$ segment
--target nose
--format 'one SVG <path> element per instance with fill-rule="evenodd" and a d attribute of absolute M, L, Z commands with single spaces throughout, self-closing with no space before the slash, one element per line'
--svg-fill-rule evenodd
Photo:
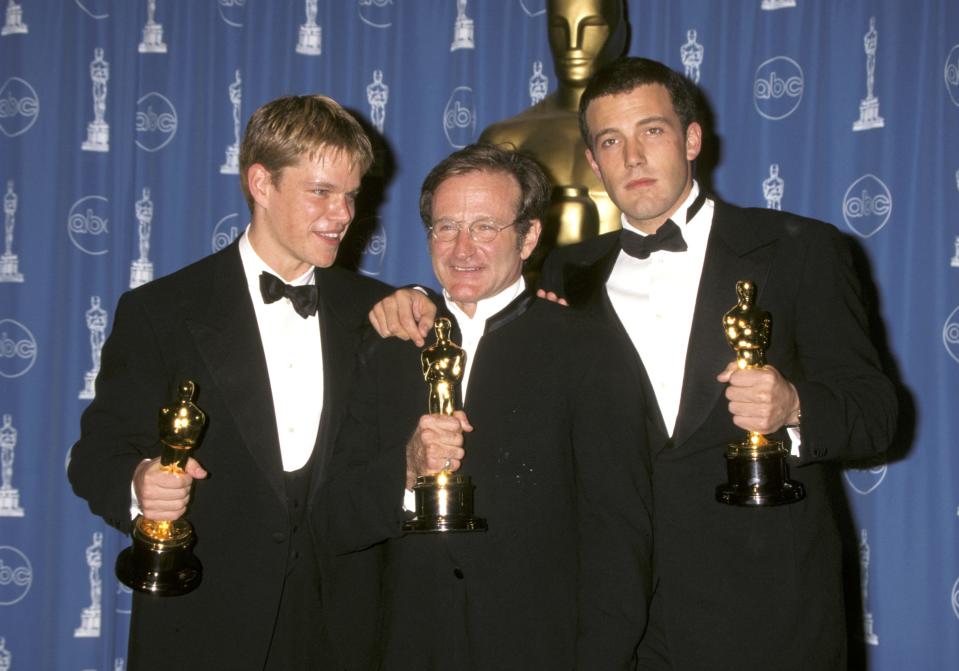
<path fill-rule="evenodd" d="M 625 165 L 629 167 L 645 164 L 645 153 L 641 141 L 629 138 L 624 141 L 624 151 L 623 156 Z"/>
<path fill-rule="evenodd" d="M 475 249 L 475 245 L 466 226 L 463 226 L 458 232 L 457 236 L 454 241 L 453 252 L 455 256 L 463 258 L 470 256 Z"/>
<path fill-rule="evenodd" d="M 327 212 L 327 218 L 335 222 L 349 223 L 353 219 L 354 209 L 352 200 L 343 193 L 333 199 Z"/>

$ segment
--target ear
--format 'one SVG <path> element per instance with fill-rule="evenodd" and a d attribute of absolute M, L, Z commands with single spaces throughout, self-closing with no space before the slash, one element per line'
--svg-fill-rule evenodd
<path fill-rule="evenodd" d="M 688 127 L 686 133 L 686 156 L 688 161 L 692 161 L 696 159 L 700 152 L 702 147 L 702 128 L 698 122 L 692 122 Z"/>
<path fill-rule="evenodd" d="M 521 259 L 524 261 L 531 255 L 537 244 L 542 231 L 541 221 L 538 219 L 532 219 L 530 222 L 530 227 L 526 234 L 521 247 L 520 252 Z"/>
<path fill-rule="evenodd" d="M 587 147 L 585 150 L 585 156 L 589 164 L 592 171 L 598 179 L 602 180 L 602 176 L 599 165 L 595 160 L 591 149 Z"/>
<path fill-rule="evenodd" d="M 262 164 L 256 163 L 248 167 L 246 178 L 249 191 L 256 204 L 264 208 L 268 206 L 269 198 L 274 186 L 272 178 L 268 170 Z"/>

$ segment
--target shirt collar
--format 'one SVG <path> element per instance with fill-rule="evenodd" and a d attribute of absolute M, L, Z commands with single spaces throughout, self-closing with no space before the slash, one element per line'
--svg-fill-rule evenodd
<path fill-rule="evenodd" d="M 256 297 L 260 296 L 260 282 L 259 278 L 262 272 L 267 272 L 282 279 L 281 275 L 269 266 L 256 252 L 248 239 L 250 228 L 249 223 L 238 243 L 239 251 L 244 271 L 252 296 Z M 288 284 L 295 286 L 305 285 L 313 282 L 315 268 L 311 268 Z"/>
<path fill-rule="evenodd" d="M 473 317 L 469 317 L 451 298 L 447 291 L 443 288 L 443 295 L 447 306 L 462 330 L 468 328 L 477 328 L 482 332 L 488 319 L 502 310 L 524 291 L 526 287 L 525 279 L 521 275 L 514 283 L 493 296 L 477 302 Z"/>

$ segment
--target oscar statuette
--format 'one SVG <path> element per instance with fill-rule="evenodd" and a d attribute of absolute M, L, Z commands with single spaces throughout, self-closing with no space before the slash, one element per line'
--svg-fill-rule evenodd
<path fill-rule="evenodd" d="M 716 497 L 719 502 L 732 505 L 755 507 L 764 507 L 796 502 L 805 496 L 803 485 L 788 478 L 786 459 L 788 452 L 781 441 L 769 439 L 759 432 L 750 431 L 744 442 L 727 444 L 726 457 L 728 483 L 716 487 Z M 726 337 L 736 354 L 739 369 L 760 368 L 766 364 L 766 351 L 769 345 L 773 318 L 755 305 L 756 287 L 752 281 L 743 280 L 736 283 L 738 303 L 723 316 L 723 327 Z"/>
<path fill-rule="evenodd" d="M 487 520 L 473 516 L 473 486 L 470 477 L 443 470 L 435 475 L 417 476 L 413 489 L 415 497 L 416 517 L 402 525 L 405 532 L 421 533 L 487 531 Z M 429 388 L 429 413 L 452 416 L 457 404 L 457 386 L 462 377 L 466 356 L 465 351 L 449 339 L 451 324 L 448 318 L 439 318 L 434 323 L 436 342 L 423 350 L 421 357 L 423 374 Z"/>
<path fill-rule="evenodd" d="M 134 590 L 158 596 L 174 596 L 188 593 L 197 587 L 201 579 L 202 569 L 199 561 L 192 553 L 195 537 L 192 525 L 184 519 L 166 521 L 148 520 L 141 515 L 136 518 L 132 534 L 132 545 L 121 552 L 117 559 L 115 570 L 121 582 Z M 179 384 L 177 401 L 174 405 L 161 408 L 159 412 L 159 436 L 162 443 L 161 468 L 170 473 L 182 473 L 192 450 L 196 448 L 206 422 L 206 415 L 193 403 L 195 384 L 188 380 Z"/>

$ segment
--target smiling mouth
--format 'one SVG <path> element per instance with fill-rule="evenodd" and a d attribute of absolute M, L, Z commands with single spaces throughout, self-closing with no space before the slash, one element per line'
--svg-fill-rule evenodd
<path fill-rule="evenodd" d="M 326 241 L 330 243 L 339 243 L 343 236 L 344 231 L 314 231 L 313 233 L 317 236 Z"/>

